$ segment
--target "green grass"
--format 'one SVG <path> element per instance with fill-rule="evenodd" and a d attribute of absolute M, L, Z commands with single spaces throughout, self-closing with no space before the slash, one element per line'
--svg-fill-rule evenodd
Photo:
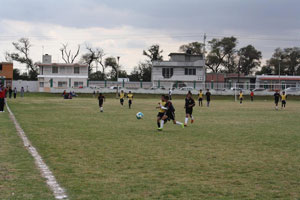
<path fill-rule="evenodd" d="M 273 100 L 252 102 L 245 101 L 243 105 L 227 100 L 213 100 L 210 108 L 202 108 L 196 107 L 194 113 L 196 120 L 194 124 L 184 129 L 170 123 L 166 124 L 163 132 L 156 132 L 156 118 L 157 110 L 154 109 L 159 99 L 150 98 L 146 99 L 139 98 L 134 100 L 133 109 L 129 110 L 127 106 L 121 107 L 116 99 L 108 98 L 104 105 L 105 113 L 100 113 L 96 99 L 88 98 L 76 98 L 72 100 L 66 100 L 56 97 L 34 95 L 24 99 L 10 100 L 9 104 L 27 135 L 51 169 L 59 182 L 67 191 L 71 199 L 205 199 L 300 199 L 300 193 L 299 187 L 300 181 L 300 126 L 299 122 L 300 106 L 299 101 L 289 101 L 285 110 L 274 111 Z M 184 121 L 183 100 L 178 96 L 174 101 L 177 120 Z M 143 120 L 136 120 L 135 115 L 139 110 L 143 112 L 145 116 Z M 13 126 L 6 128 L 14 134 Z M 6 154 L 5 150 L 1 150 L 1 155 Z M 26 172 L 18 172 L 21 176 Z M 24 149 L 23 154 L 28 154 Z M 36 195 L 36 190 L 31 192 Z M 8 157 L 13 157 L 8 153 Z"/>
<path fill-rule="evenodd" d="M 51 193 L 47 187 L 44 180 L 41 177 L 39 172 L 36 168 L 33 159 L 24 147 L 21 140 L 17 134 L 14 126 L 12 122 L 9 118 L 7 113 L 0 113 L 0 200 L 8 199 L 6 200 L 21 199 L 54 199 Z"/>

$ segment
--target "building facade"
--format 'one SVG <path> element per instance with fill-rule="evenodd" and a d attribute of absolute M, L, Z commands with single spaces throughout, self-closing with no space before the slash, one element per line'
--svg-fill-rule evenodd
<path fill-rule="evenodd" d="M 153 61 L 152 72 L 152 82 L 153 86 L 158 87 L 163 86 L 167 88 L 182 87 L 187 87 L 202 88 L 203 85 L 205 85 L 205 64 L 204 59 L 202 55 L 193 55 L 186 53 L 173 53 L 169 54 L 169 58 L 170 57 L 169 61 Z"/>
<path fill-rule="evenodd" d="M 43 55 L 43 62 L 38 65 L 39 69 L 38 82 L 39 87 L 39 91 L 44 92 L 49 92 L 53 88 L 65 89 L 72 88 L 84 88 L 88 86 L 88 66 L 86 65 L 77 64 L 59 63 L 52 63 L 51 55 Z"/>
<path fill-rule="evenodd" d="M 256 86 L 257 88 L 261 87 L 265 87 L 266 86 L 271 88 L 269 89 L 278 89 L 279 85 L 280 85 L 285 88 L 292 87 L 300 88 L 300 76 L 289 76 L 285 75 L 281 76 L 277 75 L 260 75 L 256 76 Z"/>
<path fill-rule="evenodd" d="M 1 62 L 0 65 L 0 83 L 8 87 L 12 87 L 13 75 L 13 63 L 7 62 Z"/>

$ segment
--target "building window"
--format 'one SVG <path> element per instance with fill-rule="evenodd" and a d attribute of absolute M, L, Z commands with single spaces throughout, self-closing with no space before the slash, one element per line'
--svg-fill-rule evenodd
<path fill-rule="evenodd" d="M 162 76 L 165 78 L 171 78 L 173 75 L 173 68 L 163 68 L 162 71 Z"/>
<path fill-rule="evenodd" d="M 58 67 L 57 66 L 53 66 L 52 68 L 52 72 L 53 74 L 57 74 L 58 72 Z"/>
<path fill-rule="evenodd" d="M 63 74 L 65 73 L 65 67 L 60 67 L 60 73 Z"/>
<path fill-rule="evenodd" d="M 74 82 L 74 87 L 79 88 L 79 87 L 83 87 L 83 82 Z"/>
<path fill-rule="evenodd" d="M 185 68 L 185 75 L 196 75 L 196 69 L 194 68 Z"/>
<path fill-rule="evenodd" d="M 42 89 L 44 86 L 44 82 L 39 82 L 39 85 Z"/>
<path fill-rule="evenodd" d="M 0 71 L 4 70 L 3 69 L 2 64 L 0 64 Z"/>
<path fill-rule="evenodd" d="M 65 88 L 67 87 L 67 82 L 62 81 L 58 81 L 58 87 Z"/>
<path fill-rule="evenodd" d="M 80 68 L 78 67 L 74 67 L 74 74 L 80 74 Z"/>

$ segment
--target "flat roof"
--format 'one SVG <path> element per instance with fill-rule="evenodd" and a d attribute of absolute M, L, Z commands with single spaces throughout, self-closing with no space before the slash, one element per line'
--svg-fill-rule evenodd
<path fill-rule="evenodd" d="M 75 63 L 39 63 L 36 65 L 41 66 L 51 66 L 66 67 L 71 67 L 75 66 L 82 67 L 88 67 L 88 65 Z"/>
<path fill-rule="evenodd" d="M 178 55 L 183 55 L 194 56 L 198 56 L 196 57 L 201 56 L 201 57 L 204 55 L 200 54 L 196 55 L 192 54 L 182 53 L 171 53 L 167 56 Z"/>

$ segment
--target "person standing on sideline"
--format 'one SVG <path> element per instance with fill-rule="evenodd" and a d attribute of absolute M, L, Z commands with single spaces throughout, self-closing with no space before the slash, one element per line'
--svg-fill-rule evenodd
<path fill-rule="evenodd" d="M 4 112 L 5 98 L 6 90 L 1 84 L 0 86 L 0 112 Z"/>
<path fill-rule="evenodd" d="M 169 88 L 169 94 L 168 92 L 169 98 L 169 100 L 172 100 L 172 90 L 173 89 Z"/>
<path fill-rule="evenodd" d="M 202 108 L 203 104 L 203 93 L 201 88 L 198 95 L 198 97 L 199 107 L 201 105 Z"/>
<path fill-rule="evenodd" d="M 277 89 L 276 92 L 274 94 L 275 105 L 275 109 L 278 110 L 278 105 L 280 97 L 280 94 Z"/>
<path fill-rule="evenodd" d="M 242 104 L 243 100 L 243 94 L 242 89 L 239 94 L 240 104 Z"/>
<path fill-rule="evenodd" d="M 211 92 L 210 94 L 209 89 L 207 89 L 206 96 L 207 103 L 207 107 L 211 106 L 210 105 L 211 97 Z"/>
<path fill-rule="evenodd" d="M 17 94 L 17 90 L 15 86 L 13 93 L 14 91 L 14 99 L 16 99 Z"/>
<path fill-rule="evenodd" d="M 10 86 L 8 91 L 9 93 L 9 98 L 12 98 L 12 92 L 13 92 L 11 87 Z"/>
<path fill-rule="evenodd" d="M 22 99 L 24 96 L 24 91 L 25 93 L 24 88 L 25 87 L 21 87 L 21 91 L 20 91 Z"/>
<path fill-rule="evenodd" d="M 253 90 L 251 90 L 250 96 L 252 103 L 254 99 L 254 94 Z"/>
<path fill-rule="evenodd" d="M 98 98 L 100 110 L 100 112 L 103 112 L 103 102 L 105 101 L 105 97 L 101 94 L 103 93 L 99 93 Z"/>

